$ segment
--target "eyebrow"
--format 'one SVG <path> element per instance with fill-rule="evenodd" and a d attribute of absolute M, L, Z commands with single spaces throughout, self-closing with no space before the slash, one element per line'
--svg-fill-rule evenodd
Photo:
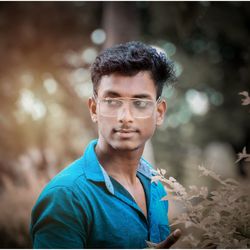
<path fill-rule="evenodd" d="M 111 97 L 109 96 L 114 97 L 120 97 L 120 94 L 114 91 L 105 91 L 103 96 L 108 96 Z"/>
<path fill-rule="evenodd" d="M 139 95 L 135 95 L 132 97 L 136 98 L 147 99 L 152 99 L 152 97 L 150 95 L 146 94 L 140 94 Z"/>
<path fill-rule="evenodd" d="M 105 93 L 104 91 L 104 96 L 109 97 L 122 97 L 120 94 L 114 91 L 106 91 Z M 138 94 L 131 97 L 133 98 L 148 99 L 152 99 L 152 97 L 148 94 Z"/>

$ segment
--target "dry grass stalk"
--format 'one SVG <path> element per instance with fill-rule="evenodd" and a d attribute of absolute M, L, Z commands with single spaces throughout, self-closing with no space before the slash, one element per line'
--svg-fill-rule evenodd
<path fill-rule="evenodd" d="M 12 248 L 18 247 L 19 248 L 30 248 L 29 229 L 30 220 L 30 216 L 31 210 L 43 186 L 45 185 L 46 181 L 45 179 L 40 179 L 35 176 L 33 172 L 28 171 L 24 171 L 23 175 L 25 182 L 23 185 L 16 185 L 9 177 L 5 176 L 1 176 L 2 181 L 4 185 L 3 189 L 0 195 L 1 202 L 0 207 L 1 212 L 0 215 L 1 246 L 1 247 Z"/>

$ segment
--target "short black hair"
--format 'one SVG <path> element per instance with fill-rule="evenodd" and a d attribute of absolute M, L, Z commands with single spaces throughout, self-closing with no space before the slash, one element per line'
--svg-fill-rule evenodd
<path fill-rule="evenodd" d="M 118 73 L 122 75 L 131 76 L 135 75 L 141 71 L 149 71 L 154 82 L 156 87 L 157 93 L 157 99 L 162 93 L 163 87 L 165 83 L 170 84 L 176 80 L 173 62 L 166 58 L 165 54 L 161 52 L 157 52 L 155 48 L 138 41 L 133 41 L 122 44 L 116 45 L 103 51 L 102 53 L 97 56 L 91 67 L 91 78 L 92 80 L 94 93 L 97 94 L 98 87 L 101 79 L 103 76 L 112 74 L 113 73 Z"/>

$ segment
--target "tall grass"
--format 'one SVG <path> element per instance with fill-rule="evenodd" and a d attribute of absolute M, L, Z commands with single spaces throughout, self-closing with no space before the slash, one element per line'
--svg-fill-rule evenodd
<path fill-rule="evenodd" d="M 31 241 L 29 235 L 30 214 L 33 206 L 46 181 L 45 179 L 36 177 L 35 173 L 25 170 L 22 174 L 23 181 L 22 185 L 14 183 L 9 177 L 5 176 L 1 176 L 2 182 L 4 183 L 2 191 L 0 195 L 0 248 L 31 248 Z"/>

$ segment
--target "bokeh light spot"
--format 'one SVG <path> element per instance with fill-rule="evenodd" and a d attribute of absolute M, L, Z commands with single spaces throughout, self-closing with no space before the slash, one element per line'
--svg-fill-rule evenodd
<path fill-rule="evenodd" d="M 94 30 L 91 34 L 91 39 L 93 43 L 99 45 L 104 43 L 106 39 L 106 34 L 104 30 L 102 29 L 98 29 Z"/>
<path fill-rule="evenodd" d="M 54 94 L 57 90 L 57 82 L 52 78 L 48 78 L 44 80 L 43 85 L 46 90 L 49 94 Z"/>
<path fill-rule="evenodd" d="M 204 115 L 208 112 L 209 106 L 209 101 L 207 96 L 206 93 L 197 91 L 198 90 L 191 89 L 187 91 L 185 95 L 186 101 L 187 101 L 192 112 L 197 115 Z"/>
<path fill-rule="evenodd" d="M 82 56 L 81 56 L 83 61 L 86 63 L 91 64 L 93 63 L 97 55 L 97 51 L 93 48 L 87 48 L 87 49 L 83 51 Z"/>
<path fill-rule="evenodd" d="M 44 104 L 37 98 L 34 95 L 31 91 L 27 89 L 23 89 L 21 92 L 20 97 L 18 101 L 18 105 L 20 109 L 29 114 L 32 116 L 33 120 L 38 120 L 44 117 L 46 113 L 46 108 Z"/>
<path fill-rule="evenodd" d="M 174 66 L 176 77 L 178 77 L 182 74 L 183 70 L 183 68 L 181 64 L 177 62 L 174 62 Z"/>
<path fill-rule="evenodd" d="M 176 47 L 173 43 L 169 42 L 168 42 L 164 44 L 163 47 L 168 57 L 169 57 L 173 56 L 176 52 Z"/>
<path fill-rule="evenodd" d="M 223 95 L 220 93 L 216 91 L 216 92 L 213 93 L 210 98 L 211 103 L 215 105 L 215 106 L 219 106 L 223 103 L 224 99 Z"/>

